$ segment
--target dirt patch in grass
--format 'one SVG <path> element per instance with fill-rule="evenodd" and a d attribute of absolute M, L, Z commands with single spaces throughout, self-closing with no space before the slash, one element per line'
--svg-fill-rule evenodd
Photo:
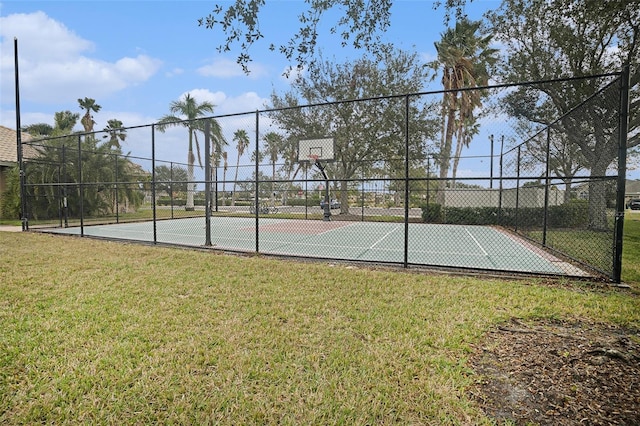
<path fill-rule="evenodd" d="M 476 349 L 471 359 L 472 368 L 481 378 L 470 391 L 472 396 L 481 406 L 488 416 L 496 420 L 498 424 L 536 425 L 640 425 L 640 330 L 629 330 L 598 324 L 546 321 L 531 324 L 513 320 L 489 333 Z"/>

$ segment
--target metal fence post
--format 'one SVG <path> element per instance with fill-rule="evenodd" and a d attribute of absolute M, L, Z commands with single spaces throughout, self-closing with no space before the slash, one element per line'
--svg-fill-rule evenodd
<path fill-rule="evenodd" d="M 156 198 L 156 180 L 155 169 L 156 171 L 155 162 L 155 124 L 151 124 L 151 148 L 152 156 L 151 160 L 152 166 L 152 180 L 151 184 L 152 194 L 152 205 L 153 227 L 153 243 L 156 244 L 157 242 L 157 221 Z"/>
<path fill-rule="evenodd" d="M 404 163 L 405 169 L 404 183 L 405 187 L 404 202 L 404 256 L 403 265 L 404 263 L 404 268 L 408 268 L 409 232 L 409 192 L 410 188 L 409 181 L 410 174 L 409 173 L 409 103 L 409 96 L 405 96 L 405 159 Z"/>
<path fill-rule="evenodd" d="M 260 182 L 259 177 L 259 111 L 256 111 L 255 116 L 255 127 L 256 125 L 255 134 L 255 173 L 254 198 L 253 202 L 255 207 L 255 249 L 256 253 L 259 253 L 259 186 Z"/>
<path fill-rule="evenodd" d="M 517 233 L 518 229 L 519 212 L 520 206 L 519 202 L 520 196 L 520 177 L 521 155 L 521 147 L 520 144 L 517 148 L 517 156 L 516 179 L 516 197 L 515 201 L 514 222 L 514 229 Z"/>
<path fill-rule="evenodd" d="M 68 176 L 67 178 L 66 159 L 66 146 L 64 143 L 62 146 L 62 158 L 63 174 L 62 178 L 64 183 L 62 187 L 63 203 L 63 210 L 64 228 L 68 228 L 68 191 L 67 184 Z"/>
<path fill-rule="evenodd" d="M 170 181 L 169 185 L 170 193 L 170 203 L 171 219 L 174 219 L 174 209 L 173 188 L 173 179 L 174 181 L 173 172 L 173 162 L 170 162 Z"/>
<path fill-rule="evenodd" d="M 204 140 L 205 146 L 205 246 L 211 246 L 211 203 L 211 155 L 210 138 L 211 124 L 209 120 L 205 120 L 205 136 Z M 216 208 L 217 206 L 217 195 L 216 197 Z"/>
<path fill-rule="evenodd" d="M 613 281 L 617 283 L 621 282 L 622 259 L 623 239 L 624 217 L 624 202 L 626 182 L 626 163 L 629 111 L 629 88 L 630 68 L 628 63 L 624 67 L 620 77 L 620 104 L 618 134 L 618 168 L 615 225 L 615 246 L 613 262 Z"/>
<path fill-rule="evenodd" d="M 83 181 L 82 166 L 82 162 L 81 135 L 78 135 L 77 139 L 78 141 L 78 181 L 79 203 L 80 225 L 80 235 L 84 237 L 84 192 Z"/>
<path fill-rule="evenodd" d="M 119 223 L 119 215 L 118 184 L 118 178 L 119 180 L 118 171 L 118 154 L 114 155 L 115 171 L 115 184 L 114 182 L 115 188 L 114 187 L 115 193 L 115 198 L 116 218 L 116 223 Z"/>
<path fill-rule="evenodd" d="M 21 137 L 21 130 L 20 97 L 19 93 L 18 42 L 17 37 L 14 37 L 14 56 L 15 78 L 15 92 L 16 114 L 16 132 L 17 158 L 19 166 L 20 194 L 22 231 L 28 231 L 28 217 L 26 211 L 27 207 L 26 196 L 26 174 L 23 155 L 23 149 Z"/>
<path fill-rule="evenodd" d="M 490 144 L 490 189 L 493 189 L 494 168 L 494 136 L 492 133 L 490 136 L 489 134 Z"/>
<path fill-rule="evenodd" d="M 547 129 L 546 151 L 545 168 L 544 187 L 545 191 L 544 194 L 543 227 L 542 244 L 545 248 L 547 245 L 548 217 L 549 204 L 550 168 L 550 155 L 551 125 Z"/>
<path fill-rule="evenodd" d="M 61 172 L 62 166 L 58 164 L 57 171 L 57 181 L 58 185 L 57 186 L 58 206 L 59 226 L 62 227 L 63 223 L 63 216 L 62 193 L 61 183 L 62 177 L 62 170 Z"/>
<path fill-rule="evenodd" d="M 503 169 L 504 147 L 504 134 L 501 137 L 500 160 L 499 158 L 499 188 L 498 211 L 498 224 L 502 226 L 502 210 L 503 188 Z"/>

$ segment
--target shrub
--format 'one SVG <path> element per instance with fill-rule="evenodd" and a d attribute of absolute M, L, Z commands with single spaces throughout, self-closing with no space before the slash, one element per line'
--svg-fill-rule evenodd
<path fill-rule="evenodd" d="M 182 206 L 186 205 L 186 200 L 181 198 L 176 198 L 170 199 L 172 198 L 167 196 L 163 196 L 158 198 L 156 205 L 161 206 Z"/>
<path fill-rule="evenodd" d="M 480 225 L 495 225 L 498 221 L 498 208 L 494 207 L 451 207 L 445 209 L 445 219 L 446 223 L 455 224 Z"/>
<path fill-rule="evenodd" d="M 588 226 L 589 221 L 588 204 L 587 200 L 573 200 L 568 203 L 557 206 L 551 206 L 549 209 L 547 222 L 549 227 L 558 228 L 580 228 Z"/>
<path fill-rule="evenodd" d="M 21 215 L 20 213 L 21 209 L 20 191 L 19 172 L 19 168 L 15 166 L 9 169 L 8 169 L 5 175 L 6 179 L 6 188 L 0 197 L 0 217 L 7 219 L 19 219 Z"/>
<path fill-rule="evenodd" d="M 422 218 L 424 222 L 429 223 L 442 223 L 442 208 L 440 204 L 434 203 L 430 203 L 422 206 Z"/>

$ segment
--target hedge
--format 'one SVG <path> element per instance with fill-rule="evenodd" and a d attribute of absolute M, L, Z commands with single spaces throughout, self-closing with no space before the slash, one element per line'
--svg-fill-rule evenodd
<path fill-rule="evenodd" d="M 422 206 L 422 218 L 424 222 L 431 223 L 461 224 L 472 225 L 500 225 L 509 227 L 528 228 L 538 228 L 543 226 L 544 216 L 544 208 L 504 208 L 500 210 L 496 207 L 448 207 L 444 208 L 439 204 L 432 203 Z M 579 228 L 588 226 L 589 221 L 588 214 L 588 202 L 584 200 L 573 200 L 568 203 L 556 206 L 550 206 L 547 213 L 547 227 L 552 228 Z"/>

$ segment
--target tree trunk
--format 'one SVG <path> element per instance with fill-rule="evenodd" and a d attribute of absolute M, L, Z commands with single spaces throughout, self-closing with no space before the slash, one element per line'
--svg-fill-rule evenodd
<path fill-rule="evenodd" d="M 456 147 L 453 161 L 452 174 L 452 179 L 451 186 L 455 188 L 455 184 L 459 162 L 463 146 L 464 135 L 463 132 L 464 132 L 462 127 L 460 127 L 457 137 L 456 143 Z"/>
<path fill-rule="evenodd" d="M 597 231 L 606 231 L 610 228 L 607 219 L 606 210 L 607 206 L 606 201 L 606 194 L 607 190 L 606 181 L 601 180 L 590 180 L 589 185 L 588 194 L 589 198 L 588 202 L 589 206 L 589 229 Z M 591 176 L 605 176 L 607 166 L 603 161 L 599 161 L 592 169 Z"/>
<path fill-rule="evenodd" d="M 238 158 L 236 166 L 235 175 L 233 185 L 233 189 L 231 202 L 231 206 L 235 206 L 236 194 L 236 187 L 238 176 L 239 165 L 239 161 L 241 154 L 242 153 L 238 153 Z"/>
<path fill-rule="evenodd" d="M 189 150 L 188 157 L 188 165 L 187 169 L 188 173 L 187 194 L 187 198 L 186 203 L 185 210 L 190 211 L 195 211 L 194 202 L 194 193 L 195 189 L 194 178 L 194 162 L 195 158 L 192 150 Z"/>
<path fill-rule="evenodd" d="M 339 198 L 341 206 L 340 209 L 340 214 L 349 214 L 348 191 L 348 182 L 345 180 L 341 180 L 340 183 L 340 196 Z"/>
<path fill-rule="evenodd" d="M 564 202 L 565 204 L 570 202 L 571 200 L 571 184 L 572 180 L 571 179 L 567 179 L 563 182 L 565 183 Z"/>
<path fill-rule="evenodd" d="M 223 192 L 222 201 L 223 199 L 223 203 L 226 207 L 226 202 L 227 198 L 226 193 L 226 167 L 223 171 L 223 185 L 222 190 Z"/>
<path fill-rule="evenodd" d="M 449 107 L 445 133 L 444 142 L 444 146 L 441 146 L 439 162 L 439 190 L 437 198 L 437 202 L 442 205 L 444 205 L 444 194 L 449 170 L 453 135 L 455 128 L 455 102 L 453 98 Z"/>

